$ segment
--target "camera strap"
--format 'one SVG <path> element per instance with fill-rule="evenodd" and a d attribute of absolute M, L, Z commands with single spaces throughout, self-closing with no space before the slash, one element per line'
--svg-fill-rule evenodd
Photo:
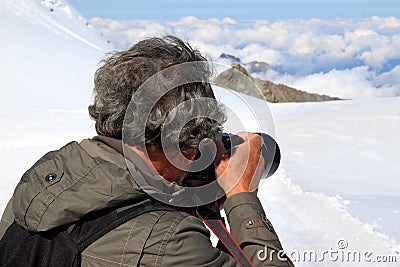
<path fill-rule="evenodd" d="M 222 217 L 218 213 L 210 211 L 211 210 L 205 211 L 203 208 L 201 211 L 197 210 L 197 214 L 208 227 L 217 237 L 222 244 L 223 244 L 226 249 L 236 260 L 242 267 L 254 267 L 253 263 L 250 260 L 241 248 L 237 242 L 227 229 L 225 225 Z"/>

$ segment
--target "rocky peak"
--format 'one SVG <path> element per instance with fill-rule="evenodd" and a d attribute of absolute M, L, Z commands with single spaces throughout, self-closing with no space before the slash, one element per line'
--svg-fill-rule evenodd
<path fill-rule="evenodd" d="M 282 84 L 276 84 L 270 81 L 252 77 L 243 66 L 238 63 L 234 63 L 231 68 L 224 71 L 215 78 L 214 82 L 218 85 L 252 96 L 266 100 L 270 102 L 312 102 L 325 101 L 340 100 L 339 98 L 305 92 Z M 243 76 L 239 73 L 245 74 Z"/>

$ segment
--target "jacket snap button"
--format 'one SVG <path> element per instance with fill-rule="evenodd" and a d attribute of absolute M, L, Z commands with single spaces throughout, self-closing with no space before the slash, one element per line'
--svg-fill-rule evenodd
<path fill-rule="evenodd" d="M 57 178 L 57 175 L 55 173 L 51 173 L 51 174 L 46 175 L 45 180 L 47 182 L 51 182 Z"/>

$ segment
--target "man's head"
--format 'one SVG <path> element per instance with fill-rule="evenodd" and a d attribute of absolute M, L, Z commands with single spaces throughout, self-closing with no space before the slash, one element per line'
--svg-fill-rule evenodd
<path fill-rule="evenodd" d="M 209 80 L 212 72 L 205 58 L 196 50 L 191 48 L 188 44 L 173 36 L 168 36 L 163 38 L 151 38 L 139 42 L 127 50 L 113 53 L 103 61 L 102 66 L 95 72 L 94 103 L 88 107 L 90 115 L 96 122 L 96 130 L 98 134 L 114 138 L 121 139 L 124 126 L 124 142 L 132 146 L 139 145 L 143 138 L 145 145 L 161 149 L 169 146 L 169 137 L 179 136 L 179 147 L 183 152 L 189 150 L 196 151 L 201 140 L 205 138 L 218 139 L 221 132 L 221 124 L 226 119 L 223 110 L 217 102 L 210 102 L 200 108 L 189 100 L 207 98 L 215 99 Z M 161 133 L 167 121 L 171 124 L 179 120 L 186 120 L 181 116 L 193 116 L 178 129 L 172 129 L 162 141 Z M 130 104 L 132 97 L 147 80 L 160 72 L 163 74 L 156 78 L 158 83 L 146 87 L 145 94 L 141 94 Z M 149 108 L 149 99 L 162 92 L 162 97 L 151 103 L 151 109 L 149 114 L 143 114 L 143 110 Z M 125 113 L 129 115 L 129 125 L 124 124 Z M 178 105 L 187 102 L 183 109 L 177 109 Z M 179 84 L 173 88 L 164 89 L 172 84 Z M 145 128 L 140 126 L 144 119 Z M 205 107 L 207 116 L 203 116 Z"/>

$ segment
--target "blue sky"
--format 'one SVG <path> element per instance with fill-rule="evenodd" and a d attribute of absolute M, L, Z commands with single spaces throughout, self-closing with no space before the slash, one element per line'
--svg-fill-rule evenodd
<path fill-rule="evenodd" d="M 161 21 L 174 21 L 186 16 L 195 16 L 202 19 L 229 17 L 239 20 L 252 19 L 263 19 L 271 21 L 293 18 L 301 18 L 305 19 L 314 18 L 328 19 L 339 18 L 359 18 L 375 16 L 387 17 L 391 16 L 400 17 L 400 1 L 394 0 L 324 0 L 307 0 L 303 1 L 289 0 L 223 0 L 219 1 L 215 0 L 188 1 L 172 0 L 144 0 L 139 1 L 129 0 L 69 0 L 69 2 L 87 18 L 98 17 L 109 18 L 118 20 L 141 19 L 149 19 Z"/>

